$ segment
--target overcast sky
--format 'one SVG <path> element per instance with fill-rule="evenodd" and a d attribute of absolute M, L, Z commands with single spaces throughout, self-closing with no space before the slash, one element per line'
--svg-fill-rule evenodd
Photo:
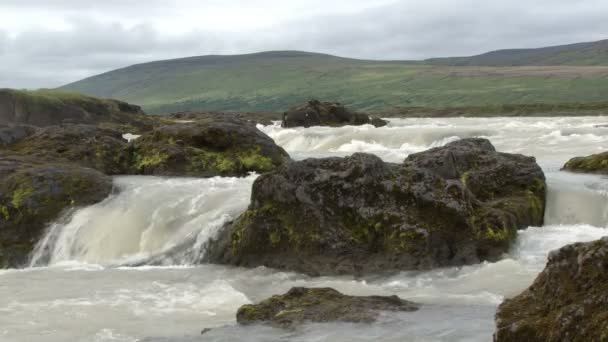
<path fill-rule="evenodd" d="M 195 55 L 248 53 L 269 50 L 302 50 L 327 53 L 350 57 L 374 59 L 418 59 L 443 56 L 470 55 L 503 48 L 535 47 L 604 39 L 608 37 L 608 1 L 602 0 L 262 0 L 0 0 L 0 87 L 28 88 L 53 87 L 103 72 L 141 62 Z"/>

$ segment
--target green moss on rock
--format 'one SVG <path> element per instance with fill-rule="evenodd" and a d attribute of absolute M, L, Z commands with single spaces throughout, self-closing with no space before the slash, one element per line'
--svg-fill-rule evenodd
<path fill-rule="evenodd" d="M 27 260 L 27 256 L 43 233 L 45 226 L 60 215 L 65 210 L 74 206 L 87 205 L 100 201 L 110 194 L 112 187 L 112 182 L 110 178 L 96 171 L 67 164 L 56 163 L 52 164 L 20 157 L 3 157 L 3 166 L 9 166 L 10 170 L 0 181 L 0 239 L 1 253 L 7 266 L 20 266 Z"/>
<path fill-rule="evenodd" d="M 251 172 L 265 173 L 274 170 L 288 160 L 286 152 L 279 147 L 268 137 L 248 123 L 238 120 L 230 120 L 223 118 L 206 118 L 208 119 L 186 124 L 176 124 L 160 127 L 154 131 L 143 135 L 133 143 L 135 157 L 135 172 L 148 174 L 201 176 L 243 176 Z"/>
<path fill-rule="evenodd" d="M 296 287 L 289 290 L 286 294 L 273 296 L 257 304 L 243 305 L 237 312 L 237 322 L 241 324 L 266 324 L 281 327 L 293 327 L 299 324 L 310 322 L 324 323 L 331 322 L 344 322 L 371 323 L 375 321 L 380 311 L 401 311 L 410 312 L 418 310 L 418 305 L 394 296 L 387 297 L 377 296 L 360 297 L 344 295 L 331 288 L 302 288 Z"/>
<path fill-rule="evenodd" d="M 542 171 L 533 158 L 496 152 L 487 140 L 473 139 L 452 144 L 417 155 L 400 165 L 387 163 L 372 155 L 358 154 L 345 158 L 310 159 L 287 164 L 276 171 L 261 176 L 254 182 L 251 205 L 248 210 L 223 231 L 217 243 L 210 245 L 209 261 L 252 267 L 264 266 L 297 271 L 313 275 L 336 274 L 360 274 L 398 270 L 417 270 L 498 260 L 511 247 L 519 229 L 543 225 L 546 188 Z"/>
<path fill-rule="evenodd" d="M 551 253 L 547 265 L 528 289 L 519 295 L 504 301 L 498 309 L 496 316 L 497 329 L 495 335 L 495 342 L 517 342 L 521 341 L 536 342 L 552 342 L 571 341 L 576 342 L 597 341 L 606 342 L 608 327 L 608 266 L 608 237 L 594 242 L 569 245 Z"/>
<path fill-rule="evenodd" d="M 585 157 L 577 157 L 570 160 L 564 165 L 563 170 L 574 172 L 584 173 L 603 174 L 608 174 L 608 151 L 603 153 L 597 154 Z"/>

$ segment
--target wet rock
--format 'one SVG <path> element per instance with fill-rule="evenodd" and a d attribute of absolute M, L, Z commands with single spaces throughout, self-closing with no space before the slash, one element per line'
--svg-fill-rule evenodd
<path fill-rule="evenodd" d="M 566 171 L 582 173 L 601 174 L 608 174 L 608 152 L 603 152 L 605 153 L 596 154 L 584 157 L 577 157 L 570 160 L 566 163 L 562 169 Z"/>
<path fill-rule="evenodd" d="M 40 161 L 46 160 L 51 161 L 61 160 L 76 163 L 84 167 L 89 167 L 110 175 L 127 174 L 131 173 L 131 148 L 120 132 L 109 129 L 105 129 L 90 125 L 70 124 L 51 126 L 39 129 L 34 133 L 9 146 L 8 149 L 16 154 L 33 157 Z"/>
<path fill-rule="evenodd" d="M 140 107 L 120 101 L 108 99 L 101 99 L 76 93 L 51 90 L 25 91 L 10 89 L 0 89 L 0 124 L 22 124 L 42 127 L 67 123 L 96 124 L 106 123 L 120 129 L 125 133 L 130 133 L 140 132 L 152 129 L 152 120 L 146 116 Z"/>
<path fill-rule="evenodd" d="M 0 125 L 0 147 L 6 147 L 19 141 L 23 139 L 36 132 L 36 128 L 32 126 L 22 125 Z"/>
<path fill-rule="evenodd" d="M 112 189 L 112 179 L 97 171 L 73 165 L 60 163 L 42 163 L 35 159 L 10 155 L 5 152 L 0 152 L 0 267 L 12 267 L 23 266 L 27 261 L 28 255 L 42 235 L 46 225 L 59 216 L 61 212 L 70 208 L 89 205 L 101 201 L 109 195 Z"/>
<path fill-rule="evenodd" d="M 410 312 L 418 310 L 418 305 L 395 296 L 351 296 L 345 295 L 331 288 L 310 288 L 294 287 L 283 295 L 276 295 L 257 304 L 241 306 L 237 313 L 237 322 L 241 324 L 252 324 L 256 323 L 267 324 L 279 327 L 289 327 L 308 322 L 322 323 L 337 322 L 373 323 L 381 311 L 404 312 Z"/>
<path fill-rule="evenodd" d="M 311 100 L 305 105 L 293 108 L 284 113 L 283 117 L 282 126 L 287 128 L 292 127 L 330 126 L 358 125 L 371 124 L 377 127 L 386 125 L 387 121 L 377 118 L 370 118 L 367 114 L 352 112 L 339 103 L 321 102 L 317 100 Z"/>
<path fill-rule="evenodd" d="M 547 265 L 529 288 L 521 294 L 501 304 L 496 315 L 497 329 L 494 338 L 495 342 L 526 341 L 530 342 L 593 341 L 608 341 L 608 237 L 594 242 L 573 244 L 551 253 Z"/>
<path fill-rule="evenodd" d="M 264 266 L 301 272 L 313 275 L 340 274 L 356 274 L 400 270 L 415 270 L 477 263 L 484 260 L 497 260 L 509 249 L 518 229 L 543 225 L 546 186 L 544 175 L 534 158 L 496 152 L 488 140 L 480 139 L 467 139 L 411 156 L 402 164 L 385 163 L 373 154 L 358 154 L 345 158 L 310 159 L 287 164 L 276 171 L 259 177 L 253 186 L 251 203 L 249 209 L 222 231 L 217 240 L 210 244 L 207 256 L 210 261 L 249 267 Z"/>
<path fill-rule="evenodd" d="M 266 173 L 273 170 L 289 160 L 288 154 L 269 137 L 252 125 L 237 119 L 229 118 L 212 117 L 207 119 L 203 118 L 191 123 L 181 123 L 159 127 L 153 131 L 143 135 L 134 142 L 133 168 L 135 173 L 153 175 L 226 176 L 243 176 L 250 172 Z"/>

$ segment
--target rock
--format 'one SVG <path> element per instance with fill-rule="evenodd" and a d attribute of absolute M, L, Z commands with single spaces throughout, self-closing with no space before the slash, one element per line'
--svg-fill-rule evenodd
<path fill-rule="evenodd" d="M 9 155 L 5 152 L 0 152 L 0 267 L 12 267 L 23 266 L 27 261 L 28 255 L 42 235 L 47 224 L 58 217 L 60 213 L 69 208 L 88 205 L 101 201 L 109 195 L 112 189 L 112 179 L 94 170 L 67 164 L 57 163 L 41 163 L 35 159 Z"/>
<path fill-rule="evenodd" d="M 317 100 L 311 100 L 305 105 L 293 108 L 284 113 L 283 117 L 282 126 L 287 128 L 294 127 L 329 126 L 359 125 L 372 124 L 377 127 L 384 126 L 387 122 L 378 118 L 371 119 L 368 115 L 360 113 L 351 112 L 339 103 L 321 102 Z"/>
<path fill-rule="evenodd" d="M 345 158 L 311 159 L 289 163 L 276 171 L 259 177 L 253 186 L 251 203 L 247 211 L 225 228 L 209 246 L 207 255 L 208 261 L 249 267 L 264 266 L 316 275 L 351 274 L 359 275 L 375 272 L 403 270 L 419 270 L 476 263 L 485 260 L 496 260 L 509 250 L 518 229 L 543 225 L 546 186 L 544 175 L 534 158 L 495 152 L 490 142 L 484 139 L 467 139 L 411 156 L 402 164 L 385 163 L 374 155 L 358 154 Z"/>
<path fill-rule="evenodd" d="M 585 157 L 577 157 L 570 160 L 566 163 L 562 169 L 566 171 L 582 173 L 603 174 L 608 174 L 608 151 L 603 153 L 597 154 Z"/>
<path fill-rule="evenodd" d="M 136 173 L 140 174 L 172 176 L 176 175 L 201 176 L 242 176 L 252 171 L 262 173 L 271 171 L 289 160 L 288 154 L 269 137 L 260 131 L 254 126 L 237 119 L 215 117 L 206 119 L 202 118 L 194 123 L 184 123 L 162 126 L 149 133 L 143 135 L 134 141 L 134 149 L 133 166 Z"/>
<path fill-rule="evenodd" d="M 375 322 L 380 311 L 403 312 L 410 312 L 418 310 L 418 305 L 395 296 L 351 296 L 345 295 L 331 288 L 310 288 L 294 287 L 285 294 L 272 297 L 254 305 L 244 305 L 237 311 L 237 323 L 242 324 L 248 324 L 261 323 L 285 328 L 308 322 L 322 323 L 335 322 L 370 323 Z"/>
<path fill-rule="evenodd" d="M 132 105 L 121 101 L 95 98 L 81 94 L 54 90 L 23 91 L 10 89 L 0 89 L 0 124 L 22 124 L 42 127 L 67 123 L 99 124 L 104 123 L 120 129 L 123 133 L 134 133 L 152 130 L 152 120 L 146 116 L 139 106 Z"/>
<path fill-rule="evenodd" d="M 36 132 L 36 128 L 32 126 L 22 125 L 0 125 L 0 147 L 5 147 L 15 143 Z"/>
<path fill-rule="evenodd" d="M 112 175 L 127 174 L 131 173 L 131 147 L 118 131 L 100 128 L 95 126 L 75 124 L 66 124 L 58 126 L 51 126 L 39 129 L 34 133 L 9 146 L 8 149 L 16 154 L 33 157 L 40 161 L 45 160 L 55 161 L 60 159 L 98 170 L 106 174 Z"/>
<path fill-rule="evenodd" d="M 529 342 L 594 341 L 608 341 L 608 237 L 594 242 L 573 244 L 551 253 L 545 268 L 536 279 L 531 287 L 519 295 L 502 303 L 498 309 L 496 317 L 497 330 L 494 337 L 495 342 L 525 341 Z"/>

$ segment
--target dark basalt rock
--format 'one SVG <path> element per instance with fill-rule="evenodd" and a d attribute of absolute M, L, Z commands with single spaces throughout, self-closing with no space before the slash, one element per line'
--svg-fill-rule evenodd
<path fill-rule="evenodd" d="M 295 287 L 283 295 L 274 296 L 254 305 L 244 305 L 237 311 L 237 322 L 241 324 L 252 324 L 256 323 L 272 325 L 285 328 L 308 322 L 324 323 L 331 322 L 341 322 L 370 323 L 375 322 L 380 311 L 405 312 L 410 312 L 418 310 L 418 305 L 395 296 L 350 296 L 342 294 L 331 288 L 309 288 Z"/>
<path fill-rule="evenodd" d="M 496 260 L 509 250 L 518 229 L 543 225 L 546 186 L 544 175 L 534 158 L 495 152 L 489 141 L 482 139 L 467 139 L 411 156 L 402 164 L 385 163 L 374 155 L 358 154 L 345 158 L 310 159 L 287 164 L 276 171 L 259 177 L 253 185 L 251 204 L 248 210 L 222 231 L 217 240 L 210 244 L 207 256 L 210 261 L 249 267 L 264 266 L 297 271 L 313 275 L 338 274 L 360 274 L 398 270 L 414 270 L 477 263 L 484 260 Z"/>
<path fill-rule="evenodd" d="M 287 128 L 294 127 L 329 126 L 359 125 L 372 124 L 377 127 L 385 126 L 387 123 L 386 121 L 378 118 L 370 118 L 367 114 L 351 112 L 345 107 L 339 103 L 321 102 L 317 100 L 311 100 L 305 105 L 293 108 L 284 113 L 283 117 L 282 126 Z"/>
<path fill-rule="evenodd" d="M 0 125 L 0 147 L 6 147 L 19 141 L 23 139 L 36 132 L 36 128 L 32 126 L 22 125 Z"/>
<path fill-rule="evenodd" d="M 252 171 L 262 173 L 272 171 L 290 159 L 288 154 L 269 137 L 252 125 L 237 119 L 213 117 L 214 118 L 201 118 L 197 121 L 192 123 L 181 123 L 163 126 L 143 135 L 134 142 L 133 168 L 135 173 L 155 175 L 224 176 L 243 176 Z"/>
<path fill-rule="evenodd" d="M 41 161 L 45 160 L 54 161 L 60 160 L 72 162 L 85 167 L 93 168 L 109 175 L 126 174 L 131 173 L 131 147 L 118 131 L 100 128 L 92 125 L 68 124 L 59 126 L 51 126 L 39 129 L 34 133 L 10 145 L 8 149 L 16 154 L 33 157 Z"/>
<path fill-rule="evenodd" d="M 109 195 L 112 189 L 112 179 L 97 171 L 63 163 L 42 163 L 35 159 L 18 156 L 12 156 L 4 152 L 0 152 L 0 267 L 16 267 L 24 265 L 27 261 L 27 257 L 43 233 L 46 225 L 59 216 L 61 212 L 69 208 L 88 205 L 101 201 Z"/>
<path fill-rule="evenodd" d="M 566 163 L 562 169 L 566 171 L 582 173 L 601 174 L 608 174 L 608 151 L 603 153 L 597 154 L 585 157 L 577 157 L 570 160 Z"/>
<path fill-rule="evenodd" d="M 519 295 L 502 303 L 498 309 L 496 317 L 497 330 L 494 337 L 495 342 L 516 342 L 525 341 L 529 342 L 596 341 L 601 342 L 608 341 L 608 237 L 594 242 L 573 244 L 551 253 L 547 265 L 537 278 L 531 287 Z"/>

